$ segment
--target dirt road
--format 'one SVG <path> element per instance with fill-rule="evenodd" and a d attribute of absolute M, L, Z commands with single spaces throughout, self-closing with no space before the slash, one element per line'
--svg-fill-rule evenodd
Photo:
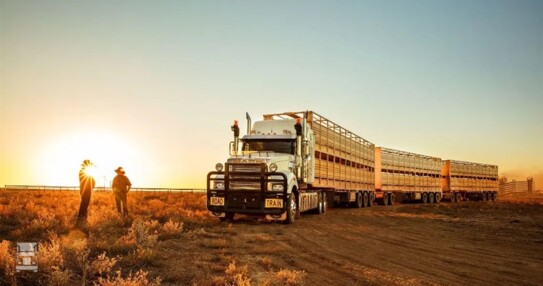
<path fill-rule="evenodd" d="M 443 203 L 438 205 L 398 205 L 391 207 L 376 206 L 368 209 L 331 209 L 324 215 L 306 215 L 291 225 L 275 223 L 258 222 L 248 218 L 238 218 L 232 223 L 217 223 L 188 233 L 186 239 L 166 241 L 163 247 L 162 260 L 155 266 L 166 284 L 176 284 L 181 283 L 205 285 L 216 283 L 230 262 L 235 261 L 238 267 L 247 265 L 247 274 L 253 285 L 273 284 L 279 270 L 284 269 L 303 271 L 294 273 L 303 285 L 537 285 L 543 285 L 543 204 L 482 203 L 466 202 L 458 204 Z"/>

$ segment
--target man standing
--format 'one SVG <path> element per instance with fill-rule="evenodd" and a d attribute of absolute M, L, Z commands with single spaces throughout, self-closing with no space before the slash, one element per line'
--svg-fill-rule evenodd
<path fill-rule="evenodd" d="M 115 199 L 118 213 L 121 215 L 128 216 L 127 201 L 127 194 L 131 188 L 131 183 L 127 176 L 126 177 L 125 172 L 122 167 L 118 167 L 115 171 L 117 174 L 113 180 L 112 185 L 112 189 Z"/>
<path fill-rule="evenodd" d="M 91 199 L 91 195 L 96 183 L 92 173 L 94 166 L 91 161 L 87 159 L 83 161 L 79 173 L 80 191 L 81 201 L 77 219 L 78 224 L 86 221 L 87 217 L 87 212 L 89 204 Z"/>

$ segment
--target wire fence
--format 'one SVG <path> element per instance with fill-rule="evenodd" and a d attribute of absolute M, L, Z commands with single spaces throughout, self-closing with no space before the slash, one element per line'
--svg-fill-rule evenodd
<path fill-rule="evenodd" d="M 33 185 L 6 185 L 0 190 L 5 191 L 79 191 L 79 186 L 55 186 Z M 134 192 L 156 192 L 179 193 L 199 193 L 201 194 L 206 193 L 206 189 L 194 188 L 140 188 L 134 187 L 129 191 Z M 111 187 L 103 187 L 97 186 L 94 190 L 98 192 L 106 192 L 111 191 Z"/>

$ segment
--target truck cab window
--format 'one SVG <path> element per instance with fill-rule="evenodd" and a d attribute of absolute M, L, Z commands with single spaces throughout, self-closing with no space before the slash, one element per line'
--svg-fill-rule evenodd
<path fill-rule="evenodd" d="M 243 151 L 272 151 L 276 153 L 280 153 L 295 154 L 295 140 L 244 140 L 243 145 Z"/>

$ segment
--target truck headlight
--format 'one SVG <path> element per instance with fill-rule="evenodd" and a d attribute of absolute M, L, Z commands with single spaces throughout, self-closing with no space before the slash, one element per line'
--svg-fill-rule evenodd
<path fill-rule="evenodd" d="M 272 163 L 269 165 L 269 169 L 272 173 L 273 172 L 277 171 L 278 166 L 274 163 Z"/>
<path fill-rule="evenodd" d="M 273 184 L 272 187 L 272 191 L 283 191 L 284 189 L 282 184 Z"/>
<path fill-rule="evenodd" d="M 214 189 L 217 189 L 224 190 L 224 181 L 215 181 L 214 184 Z"/>
<path fill-rule="evenodd" d="M 222 163 L 217 163 L 215 166 L 215 167 L 218 172 L 221 172 L 222 171 L 224 166 L 223 165 Z"/>

